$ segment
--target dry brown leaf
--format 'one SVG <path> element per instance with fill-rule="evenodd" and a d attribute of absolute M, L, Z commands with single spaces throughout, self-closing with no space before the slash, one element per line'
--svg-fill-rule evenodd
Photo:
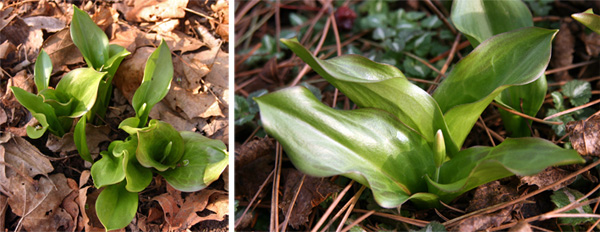
<path fill-rule="evenodd" d="M 183 18 L 185 14 L 184 8 L 188 5 L 188 0 L 136 0 L 133 8 L 128 11 L 125 15 L 125 20 L 133 22 L 156 22 L 160 21 L 164 19 L 175 18 Z"/>
<path fill-rule="evenodd" d="M 30 64 L 37 56 L 39 49 L 43 42 L 43 32 L 39 29 L 33 29 L 29 26 L 19 17 L 14 17 L 7 25 L 0 30 L 0 41 L 8 41 L 18 48 L 18 51 L 16 52 L 15 59 L 11 59 L 8 63 L 17 65 L 9 67 L 15 72 L 21 70 Z"/>
<path fill-rule="evenodd" d="M 31 177 L 38 175 L 45 175 L 54 169 L 50 162 L 39 150 L 24 139 L 20 137 L 9 134 L 7 136 L 8 140 L 5 142 L 0 142 L 0 146 L 4 148 L 5 152 L 3 157 L 0 157 L 1 160 L 11 165 L 12 167 L 17 168 L 27 175 Z M 15 171 L 10 168 L 5 170 L 7 179 L 16 175 Z M 0 177 L 5 174 L 2 172 Z M 4 183 L 1 180 L 0 184 Z"/>
<path fill-rule="evenodd" d="M 109 134 L 111 130 L 109 126 L 105 125 L 100 126 L 96 126 L 91 124 L 86 124 L 86 137 L 87 145 L 91 154 L 100 154 L 100 149 L 99 144 L 106 141 L 110 141 Z M 49 135 L 46 145 L 50 150 L 56 153 L 66 154 L 77 150 L 73 138 L 73 132 L 67 133 L 61 138 L 52 134 Z"/>
<path fill-rule="evenodd" d="M 120 90 L 122 94 L 128 101 L 130 104 L 136 90 L 142 82 L 145 65 L 146 62 L 151 53 L 154 51 L 154 48 L 146 47 L 141 47 L 136 50 L 131 57 L 126 59 L 120 64 L 119 68 L 114 77 L 113 82 L 116 87 Z"/>
<path fill-rule="evenodd" d="M 270 173 L 274 166 L 274 155 L 264 155 L 251 161 L 246 164 L 242 166 L 235 166 L 235 180 L 236 188 L 235 186 L 236 196 L 244 196 L 250 200 L 257 192 L 262 184 L 266 181 L 268 184 L 272 182 L 272 178 L 267 179 Z M 262 191 L 258 196 L 260 198 L 264 197 L 267 194 L 266 191 Z M 248 173 L 252 173 L 252 175 L 248 175 Z"/>
<path fill-rule="evenodd" d="M 8 204 L 8 198 L 5 196 L 1 194 L 0 195 L 0 231 L 5 231 L 5 225 L 6 211 Z"/>
<path fill-rule="evenodd" d="M 585 33 L 581 33 L 580 36 L 581 40 L 585 43 L 586 53 L 592 57 L 597 57 L 600 53 L 600 35 L 595 33 L 590 33 L 586 35 Z"/>
<path fill-rule="evenodd" d="M 34 80 L 33 75 L 28 75 L 26 70 L 21 70 L 23 71 L 18 72 L 15 76 L 9 79 L 7 85 L 7 90 L 3 98 L 3 103 L 12 103 L 10 104 L 6 104 L 10 107 L 17 107 L 22 106 L 18 102 L 9 88 L 13 86 L 18 87 L 30 93 L 34 93 L 35 84 Z"/>
<path fill-rule="evenodd" d="M 515 199 L 518 195 L 516 188 L 508 186 L 501 185 L 499 181 L 495 181 L 479 186 L 476 190 L 472 199 L 467 208 L 467 212 L 471 212 L 488 207 L 489 206 Z M 461 231 L 471 231 L 484 230 L 488 228 L 500 226 L 504 222 L 511 220 L 513 211 L 520 209 L 522 204 L 515 204 L 493 213 L 479 215 L 467 219 L 463 221 L 457 226 L 456 230 Z"/>
<path fill-rule="evenodd" d="M 95 231 L 100 232 L 105 230 L 103 226 L 99 220 L 96 215 L 95 206 L 95 202 L 97 198 L 101 191 L 99 189 L 95 189 L 91 194 L 87 194 L 87 190 L 92 186 L 89 186 L 79 189 L 79 195 L 77 199 L 77 202 L 79 206 L 82 217 L 78 226 L 80 228 L 84 228 L 86 232 L 90 232 Z"/>
<path fill-rule="evenodd" d="M 6 59 L 10 53 L 13 53 L 16 49 L 16 47 L 11 43 L 7 40 L 8 41 L 4 41 L 1 45 L 0 43 L 0 59 Z M 3 73 L 2 74 L 3 76 Z"/>
<path fill-rule="evenodd" d="M 126 49 L 133 54 L 136 52 L 137 46 L 137 41 L 145 40 L 144 37 L 144 33 L 136 27 L 129 26 L 128 24 L 114 24 L 115 31 L 110 42 L 112 44 L 116 44 L 122 46 Z M 128 56 L 127 59 L 132 56 Z"/>
<path fill-rule="evenodd" d="M 201 130 L 203 132 L 208 136 L 213 139 L 217 139 L 222 141 L 226 144 L 228 144 L 228 138 L 229 134 L 228 129 L 228 123 L 229 123 L 227 118 L 217 117 L 219 118 L 213 118 L 210 123 L 206 124 Z"/>
<path fill-rule="evenodd" d="M 68 71 L 67 65 L 71 65 L 79 63 L 83 63 L 83 57 L 78 49 L 71 40 L 69 28 L 66 28 L 49 37 L 49 38 L 44 41 L 43 48 L 48 54 L 52 62 L 53 66 L 53 73 L 56 73 L 60 71 Z"/>
<path fill-rule="evenodd" d="M 118 21 L 118 17 L 119 15 L 117 11 L 115 9 L 109 8 L 107 6 L 103 6 L 98 9 L 94 13 L 91 17 L 98 27 L 99 27 L 104 31 L 115 22 Z"/>
<path fill-rule="evenodd" d="M 182 194 L 175 192 L 168 192 L 153 198 L 153 200 L 156 200 L 164 211 L 165 221 L 166 225 L 162 226 L 163 231 L 182 231 L 190 228 L 201 221 L 210 220 L 222 221 L 224 218 L 218 214 L 214 213 L 204 216 L 199 216 L 197 212 L 201 212 L 205 210 L 211 199 L 218 200 L 220 201 L 219 205 L 222 209 L 223 200 L 220 196 L 227 196 L 227 193 L 219 190 L 205 189 L 188 195 L 182 205 L 178 205 L 176 202 L 176 197 L 171 194 Z"/>
<path fill-rule="evenodd" d="M 571 172 L 558 168 L 554 167 L 550 167 L 535 175 L 531 176 L 527 176 L 521 177 L 521 185 L 526 184 L 539 186 L 537 187 L 542 188 L 555 183 L 559 180 L 569 175 Z M 575 177 L 569 180 L 562 183 L 551 188 L 554 191 L 560 189 L 569 185 L 575 181 Z"/>
<path fill-rule="evenodd" d="M 560 29 L 553 42 L 551 63 L 552 67 L 557 68 L 567 66 L 572 64 L 573 60 L 574 47 L 575 43 L 575 38 L 570 29 L 568 21 L 573 21 L 571 20 L 567 20 L 561 23 Z M 572 78 L 567 71 L 564 71 L 555 73 L 556 81 L 567 81 L 572 79 Z"/>
<path fill-rule="evenodd" d="M 28 17 L 23 19 L 26 24 L 30 26 L 32 30 L 35 30 L 42 29 L 46 31 L 51 33 L 59 31 L 65 28 L 67 23 L 60 19 L 55 17 L 45 16 L 35 16 L 33 17 Z"/>
<path fill-rule="evenodd" d="M 570 140 L 573 147 L 579 154 L 583 155 L 600 156 L 600 114 L 597 113 L 584 120 L 569 122 L 566 126 L 567 132 L 570 133 Z"/>
<path fill-rule="evenodd" d="M 309 217 L 314 207 L 317 206 L 334 193 L 341 191 L 340 187 L 330 182 L 328 179 L 305 176 L 300 190 L 298 190 L 301 183 L 302 178 L 304 174 L 295 169 L 286 169 L 287 173 L 285 180 L 283 199 L 280 201 L 279 207 L 286 216 L 292 204 L 294 204 L 289 220 L 289 225 L 293 228 L 297 229 L 309 221 Z M 296 194 L 298 193 L 295 203 L 291 202 Z"/>
<path fill-rule="evenodd" d="M 69 226 L 70 229 L 65 229 L 65 231 L 70 231 L 72 232 L 76 230 L 78 226 L 79 207 L 77 203 L 77 198 L 79 194 L 79 188 L 75 180 L 68 178 L 67 181 L 69 187 L 72 191 L 69 195 L 65 197 L 61 204 L 61 208 L 62 208 L 70 215 L 73 220 Z"/>
<path fill-rule="evenodd" d="M 509 229 L 509 232 L 532 232 L 531 226 L 526 222 L 524 221 L 519 221 L 517 224 Z"/>
<path fill-rule="evenodd" d="M 215 96 L 210 93 L 206 92 L 194 94 L 190 91 L 185 90 L 176 86 L 172 86 L 172 88 L 169 92 L 164 99 L 168 104 L 176 107 L 180 109 L 185 113 L 188 118 L 196 118 L 194 117 L 206 118 L 214 116 L 224 117 L 217 100 Z"/>
<path fill-rule="evenodd" d="M 145 45 L 145 46 L 153 44 L 158 47 L 162 39 L 164 39 L 171 51 L 180 51 L 184 53 L 197 50 L 206 45 L 205 43 L 180 31 L 176 30 L 172 32 L 164 34 L 149 33 L 145 35 L 144 40 L 138 45 Z"/>
<path fill-rule="evenodd" d="M 60 206 L 65 197 L 71 193 L 72 189 L 68 187 L 67 180 L 63 174 L 59 173 L 50 176 L 49 178 L 41 177 L 35 186 L 18 175 L 9 179 L 7 191 L 9 191 L 11 195 L 8 200 L 12 210 L 15 214 L 22 217 L 22 226 L 28 231 L 47 231 L 70 230 L 73 223 L 73 218 Z"/>

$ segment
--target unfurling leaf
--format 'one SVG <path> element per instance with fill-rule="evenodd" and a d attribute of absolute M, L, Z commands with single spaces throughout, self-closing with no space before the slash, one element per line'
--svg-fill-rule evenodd
<path fill-rule="evenodd" d="M 176 168 L 167 170 L 161 173 L 161 174 L 171 186 L 178 190 L 182 191 L 191 192 L 200 190 L 204 188 L 214 181 L 218 179 L 228 163 L 228 156 L 225 145 L 222 141 L 210 139 L 193 132 L 184 131 L 180 133 L 183 139 L 185 148 L 184 153 Z"/>
<path fill-rule="evenodd" d="M 35 83 L 38 93 L 43 90 L 48 88 L 50 79 L 50 76 L 52 72 L 52 63 L 49 56 L 48 55 L 43 49 L 41 49 L 35 63 L 34 72 L 34 79 Z"/>
<path fill-rule="evenodd" d="M 598 34 L 600 34 L 600 16 L 595 14 L 594 13 L 592 9 L 591 8 L 582 13 L 573 14 L 572 17 L 593 31 Z"/>
<path fill-rule="evenodd" d="M 73 42 L 82 54 L 88 66 L 98 70 L 103 66 L 105 62 L 109 57 L 108 42 L 108 38 L 104 32 L 96 25 L 86 12 L 82 11 L 73 4 L 73 15 L 70 32 Z"/>
<path fill-rule="evenodd" d="M 152 119 L 150 122 L 148 127 L 137 132 L 138 142 L 136 154 L 137 159 L 142 166 L 147 167 L 152 167 L 159 171 L 164 171 L 170 168 L 175 168 L 183 155 L 184 151 L 184 144 L 182 136 L 169 124 L 164 122 Z"/>

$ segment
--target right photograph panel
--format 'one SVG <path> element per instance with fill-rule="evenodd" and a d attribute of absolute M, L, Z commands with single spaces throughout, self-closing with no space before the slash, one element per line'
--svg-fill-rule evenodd
<path fill-rule="evenodd" d="M 521 231 L 593 230 L 599 228 L 597 158 L 600 154 L 599 125 L 600 55 L 600 2 L 575 1 L 467 0 L 441 1 L 235 1 L 235 124 L 235 231 L 450 231 L 502 230 Z"/>

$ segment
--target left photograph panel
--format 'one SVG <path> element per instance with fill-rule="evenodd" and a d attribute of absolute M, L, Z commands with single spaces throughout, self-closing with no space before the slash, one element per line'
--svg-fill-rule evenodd
<path fill-rule="evenodd" d="M 229 142 L 229 1 L 156 0 L 106 1 L 17 1 L 1 0 L 0 8 L 0 231 L 101 231 L 116 230 L 139 231 L 228 231 L 229 211 L 228 188 Z"/>

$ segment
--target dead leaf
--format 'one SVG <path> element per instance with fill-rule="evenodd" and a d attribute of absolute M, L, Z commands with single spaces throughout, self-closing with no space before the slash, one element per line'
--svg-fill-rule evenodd
<path fill-rule="evenodd" d="M 23 138 L 10 134 L 6 136 L 9 138 L 6 142 L 0 142 L 0 145 L 5 149 L 4 156 L 0 156 L 1 159 L 15 168 L 18 168 L 30 177 L 34 177 L 38 175 L 45 175 L 55 169 L 47 158 L 35 147 Z M 15 171 L 10 169 L 5 169 L 6 177 L 10 179 L 12 177 L 17 175 Z M 4 173 L 0 173 L 1 178 Z M 0 183 L 5 183 L 3 179 Z"/>
<path fill-rule="evenodd" d="M 144 33 L 136 27 L 129 26 L 128 24 L 115 24 L 115 30 L 111 40 L 110 41 L 111 44 L 116 44 L 122 46 L 126 49 L 133 54 L 136 52 L 137 46 L 137 41 L 145 40 L 144 37 Z M 127 59 L 132 56 L 128 56 Z"/>
<path fill-rule="evenodd" d="M 542 188 L 555 183 L 559 180 L 572 173 L 556 167 L 550 167 L 535 175 L 531 176 L 525 176 L 521 177 L 521 185 L 527 184 L 530 185 L 535 185 Z M 551 188 L 554 192 L 555 191 L 569 185 L 575 181 L 575 177 Z"/>
<path fill-rule="evenodd" d="M 187 5 L 189 0 L 135 0 L 134 7 L 125 14 L 125 20 L 133 22 L 156 22 L 160 21 L 164 19 L 175 18 L 182 18 L 186 15 L 184 9 Z"/>
<path fill-rule="evenodd" d="M 501 185 L 499 181 L 495 181 L 479 186 L 474 193 L 473 199 L 469 202 L 469 206 L 466 208 L 467 212 L 471 212 L 500 203 L 515 199 L 518 195 L 516 188 L 509 186 Z M 493 213 L 480 215 L 469 218 L 460 223 L 455 229 L 459 231 L 469 231 L 484 230 L 488 228 L 500 226 L 504 222 L 511 220 L 513 211 L 518 210 L 522 207 L 522 204 L 515 204 Z"/>
<path fill-rule="evenodd" d="M 509 232 L 532 232 L 531 226 L 526 222 L 524 221 L 519 221 L 517 224 L 509 229 Z"/>
<path fill-rule="evenodd" d="M 97 126 L 90 124 L 86 124 L 86 137 L 87 145 L 91 154 L 100 154 L 100 148 L 99 144 L 106 141 L 110 141 L 109 134 L 111 130 L 109 126 L 105 125 Z M 60 138 L 52 134 L 49 135 L 46 145 L 50 150 L 56 153 L 67 154 L 77 150 L 73 138 L 73 131 L 65 134 L 62 138 Z"/>
<path fill-rule="evenodd" d="M 104 227 L 99 220 L 96 215 L 95 206 L 95 202 L 97 198 L 101 191 L 102 190 L 96 189 L 91 193 L 87 195 L 87 190 L 92 186 L 88 186 L 80 189 L 78 195 L 77 202 L 79 206 L 82 217 L 82 219 L 80 222 L 78 227 L 84 227 L 86 232 L 96 231 L 98 232 L 105 231 Z"/>
<path fill-rule="evenodd" d="M 55 17 L 45 16 L 36 16 L 32 17 L 28 17 L 23 19 L 26 24 L 31 27 L 32 30 L 37 30 L 42 29 L 50 33 L 53 33 L 61 30 L 65 28 L 66 26 L 66 22 L 65 22 L 60 19 Z"/>
<path fill-rule="evenodd" d="M 109 8 L 106 6 L 102 6 L 93 13 L 92 17 L 91 17 L 98 27 L 99 27 L 104 31 L 115 22 L 118 21 L 119 14 L 118 13 L 115 9 Z"/>
<path fill-rule="evenodd" d="M 139 41 L 137 46 L 146 46 L 154 44 L 157 48 L 163 38 L 164 39 L 171 51 L 181 51 L 181 53 L 184 53 L 197 50 L 206 45 L 205 43 L 180 31 L 176 30 L 170 33 L 161 34 L 151 33 L 145 34 L 144 40 Z"/>
<path fill-rule="evenodd" d="M 22 217 L 22 225 L 28 231 L 47 231 L 70 230 L 70 225 L 73 225 L 73 218 L 60 206 L 64 198 L 72 192 L 67 183 L 67 180 L 63 174 L 59 173 L 50 176 L 49 178 L 41 177 L 36 187 L 19 175 L 9 178 L 7 191 L 9 191 L 11 195 L 8 200 L 8 203 L 15 214 Z"/>
<path fill-rule="evenodd" d="M 600 156 L 600 114 L 597 113 L 584 120 L 569 122 L 566 126 L 567 132 L 570 133 L 570 140 L 573 147 L 579 154 L 583 155 Z"/>
<path fill-rule="evenodd" d="M 8 198 L 5 196 L 1 194 L 0 195 L 0 231 L 5 231 L 5 225 L 6 211 L 8 204 Z"/>
<path fill-rule="evenodd" d="M 76 182 L 72 179 L 68 178 L 67 181 L 69 188 L 72 190 L 70 194 L 66 197 L 64 199 L 61 204 L 61 208 L 63 208 L 71 217 L 73 219 L 69 225 L 69 229 L 65 229 L 65 231 L 70 231 L 72 232 L 76 230 L 78 226 L 78 223 L 79 207 L 76 200 L 79 194 L 79 188 Z"/>
<path fill-rule="evenodd" d="M 7 40 L 0 44 L 0 59 L 6 59 L 11 52 L 12 54 L 15 50 L 16 52 L 16 47 L 11 43 Z"/>
<path fill-rule="evenodd" d="M 587 54 L 592 57 L 597 57 L 600 53 L 600 35 L 595 33 L 588 33 L 590 34 L 581 33 L 580 35 L 580 39 L 584 42 Z"/>
<path fill-rule="evenodd" d="M 31 93 L 35 93 L 34 88 L 35 88 L 35 84 L 34 80 L 33 75 L 28 75 L 26 70 L 22 70 L 14 76 L 8 80 L 7 86 L 7 90 L 2 100 L 8 107 L 18 107 L 22 105 L 15 99 L 14 95 L 10 89 L 12 86 L 18 87 L 26 91 Z"/>
<path fill-rule="evenodd" d="M 69 28 L 65 28 L 51 36 L 44 41 L 43 48 L 48 54 L 51 60 L 53 65 L 53 69 L 52 74 L 56 73 L 60 71 L 68 71 L 67 65 L 71 65 L 85 62 L 84 61 L 82 55 L 78 49 L 71 40 Z"/>
<path fill-rule="evenodd" d="M 145 65 L 146 62 L 151 53 L 156 49 L 147 47 L 142 47 L 135 50 L 131 57 L 126 59 L 120 64 L 119 68 L 114 77 L 113 82 L 116 87 L 120 90 L 123 96 L 127 99 L 130 104 L 134 94 L 137 89 L 142 82 Z"/>
<path fill-rule="evenodd" d="M 560 29 L 553 42 L 552 51 L 551 65 L 555 68 L 564 67 L 572 64 L 573 60 L 573 56 L 575 43 L 575 38 L 570 29 L 569 24 L 571 20 L 567 18 L 564 22 L 561 23 Z M 554 74 L 556 81 L 567 81 L 572 79 L 572 78 L 567 71 L 562 71 Z"/>
<path fill-rule="evenodd" d="M 222 216 L 215 212 L 204 216 L 199 216 L 198 213 L 204 211 L 211 200 L 219 200 L 219 207 L 222 208 L 223 200 L 220 196 L 227 196 L 227 193 L 219 190 L 205 189 L 188 195 L 182 205 L 177 205 L 174 194 L 181 194 L 176 192 L 169 192 L 152 198 L 157 201 L 163 210 L 165 218 L 166 225 L 163 226 L 163 231 L 181 231 L 189 229 L 193 226 L 202 221 L 211 220 L 216 220 L 220 221 L 225 219 Z"/>
<path fill-rule="evenodd" d="M 0 41 L 4 41 L 7 40 L 18 48 L 16 58 L 9 63 L 14 64 L 19 64 L 26 61 L 30 63 L 30 61 L 35 59 L 43 42 L 43 32 L 39 29 L 33 29 L 26 24 L 21 18 L 17 16 L 13 19 L 4 27 L 0 31 Z M 26 65 L 20 64 L 10 68 L 15 72 L 25 68 Z"/>
<path fill-rule="evenodd" d="M 235 166 L 240 168 L 260 157 L 273 154 L 274 150 L 274 139 L 265 137 L 265 138 L 256 137 L 252 140 L 251 140 L 245 144 L 240 146 L 236 145 Z"/>
<path fill-rule="evenodd" d="M 300 190 L 298 190 L 301 183 L 302 178 L 305 174 L 302 173 L 295 169 L 287 169 L 286 172 L 283 198 L 278 207 L 283 210 L 284 215 L 287 215 L 291 205 L 295 204 L 290 215 L 289 224 L 292 228 L 298 229 L 300 226 L 305 225 L 308 221 L 313 208 L 317 206 L 328 197 L 341 190 L 340 187 L 330 182 L 328 179 L 305 176 Z M 298 193 L 295 203 L 291 202 L 296 194 Z"/>
<path fill-rule="evenodd" d="M 190 91 L 185 90 L 179 87 L 173 85 L 171 89 L 164 99 L 164 101 L 168 101 L 169 105 L 174 106 L 180 109 L 185 113 L 188 118 L 193 118 L 197 117 L 206 118 L 213 116 L 217 116 L 224 117 L 217 100 L 215 96 L 210 93 L 206 92 L 194 94 Z"/>

